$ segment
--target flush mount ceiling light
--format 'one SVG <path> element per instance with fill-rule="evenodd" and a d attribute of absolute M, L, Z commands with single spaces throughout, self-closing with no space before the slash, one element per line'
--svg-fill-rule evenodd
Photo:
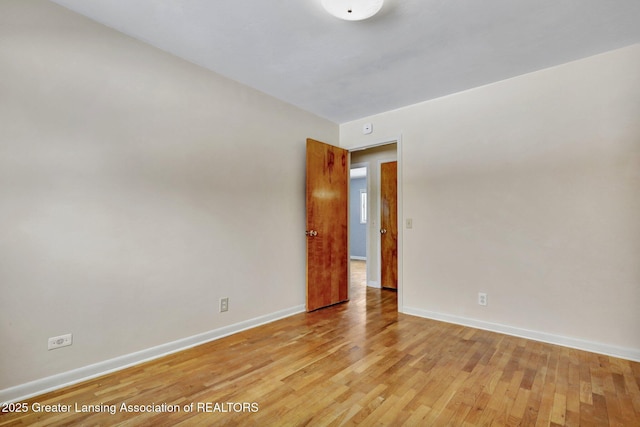
<path fill-rule="evenodd" d="M 355 21 L 362 20 L 369 18 L 376 14 L 381 8 L 384 0 L 322 0 L 322 5 L 329 13 L 338 18 L 345 20 Z"/>

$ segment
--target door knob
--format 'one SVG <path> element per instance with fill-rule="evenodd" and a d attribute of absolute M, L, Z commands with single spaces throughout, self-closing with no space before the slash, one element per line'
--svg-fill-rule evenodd
<path fill-rule="evenodd" d="M 380 229 L 380 233 L 383 234 L 384 234 L 388 231 L 385 229 Z"/>
<path fill-rule="evenodd" d="M 305 231 L 305 235 L 313 237 L 313 236 L 317 236 L 318 232 L 314 230 L 308 230 L 310 231 Z"/>

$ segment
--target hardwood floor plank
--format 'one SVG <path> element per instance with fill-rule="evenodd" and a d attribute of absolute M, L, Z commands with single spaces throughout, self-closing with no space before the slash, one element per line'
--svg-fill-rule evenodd
<path fill-rule="evenodd" d="M 552 408 L 551 413 L 551 422 L 560 425 L 565 425 L 566 419 L 566 395 L 557 392 L 554 396 Z"/>
<path fill-rule="evenodd" d="M 364 263 L 352 265 L 352 271 L 359 271 L 359 283 L 351 283 L 351 301 L 311 313 L 303 313 L 95 379 L 26 400 L 26 405 L 116 405 L 115 413 L 85 412 L 53 413 L 41 412 L 0 414 L 0 426 L 118 425 L 123 426 L 160 425 L 298 426 L 303 425 L 333 426 L 352 425 L 447 425 L 464 426 L 493 425 L 640 426 L 640 363 L 610 357 L 397 313 L 396 292 L 365 287 Z M 120 405 L 148 405 L 153 403 L 180 406 L 180 412 L 129 412 L 120 410 Z M 223 410 L 227 404 L 256 405 L 255 410 Z M 193 404 L 193 411 L 183 410 Z"/>
<path fill-rule="evenodd" d="M 527 401 L 529 400 L 530 390 L 520 388 L 517 393 L 515 401 L 510 410 L 507 425 L 519 425 L 524 416 L 527 406 Z"/>

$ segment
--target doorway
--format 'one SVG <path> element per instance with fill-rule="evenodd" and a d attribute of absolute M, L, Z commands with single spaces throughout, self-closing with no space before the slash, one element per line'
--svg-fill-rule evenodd
<path fill-rule="evenodd" d="M 351 163 L 350 172 L 349 211 L 349 247 L 350 269 L 350 288 L 366 286 L 367 242 L 367 227 L 369 219 L 368 208 L 368 187 L 367 183 L 368 175 L 368 163 Z"/>
<path fill-rule="evenodd" d="M 396 161 L 398 157 L 397 150 L 397 142 L 393 141 L 381 145 L 350 151 L 351 167 L 354 168 L 366 166 L 366 199 L 367 203 L 366 210 L 366 241 L 364 273 L 367 287 L 382 288 L 382 263 L 381 256 L 382 252 L 381 243 L 381 164 Z M 357 266 L 353 266 L 357 259 L 351 258 L 352 269 L 358 271 Z M 356 194 L 351 190 L 350 198 L 359 197 L 360 191 Z M 350 204 L 352 211 L 354 204 L 351 199 Z M 350 232 L 350 239 L 356 238 Z"/>
<path fill-rule="evenodd" d="M 306 195 L 307 225 L 305 233 L 307 237 L 307 311 L 313 311 L 317 309 L 349 300 L 349 214 L 349 164 L 368 163 L 366 193 L 360 196 L 359 200 L 365 201 L 361 215 L 366 216 L 366 233 L 367 245 L 365 253 L 366 294 L 380 292 L 371 288 L 382 288 L 381 271 L 381 211 L 381 164 L 398 161 L 399 139 L 376 145 L 349 150 L 307 138 L 307 176 Z M 392 291 L 398 304 L 398 311 L 402 311 L 401 266 L 398 270 L 398 292 Z M 401 245 L 402 233 L 399 233 L 397 260 L 401 260 Z M 401 180 L 397 180 L 398 197 L 401 198 Z M 398 215 L 402 217 L 402 204 L 397 204 Z"/>

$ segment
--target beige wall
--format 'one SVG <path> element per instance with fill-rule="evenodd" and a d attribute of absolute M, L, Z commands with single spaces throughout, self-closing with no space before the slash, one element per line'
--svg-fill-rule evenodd
<path fill-rule="evenodd" d="M 150 47 L 44 1 L 0 1 L 0 331 L 0 390 L 202 333 L 279 312 L 302 310 L 305 300 L 304 176 L 305 138 L 310 137 L 337 144 L 339 126 Z M 73 332 L 73 346 L 47 352 L 47 337 Z M 218 299 L 230 297 L 230 312 L 218 314 Z"/>
<path fill-rule="evenodd" d="M 640 359 L 640 156 L 640 44 L 615 51 L 341 125 L 341 145 L 347 148 L 365 145 L 369 141 L 402 135 L 401 156 L 404 218 L 413 218 L 413 230 L 403 230 L 403 270 L 402 309 L 406 312 Z M 489 306 L 477 305 L 477 292 L 488 292 Z M 374 133 L 367 136 L 361 133 L 363 123 L 373 123 Z"/>

